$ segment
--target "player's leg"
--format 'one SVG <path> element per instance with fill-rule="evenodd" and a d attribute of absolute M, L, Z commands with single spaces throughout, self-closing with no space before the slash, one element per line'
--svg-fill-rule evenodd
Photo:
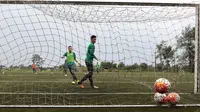
<path fill-rule="evenodd" d="M 33 68 L 33 74 L 36 74 L 36 70 L 37 69 Z"/>
<path fill-rule="evenodd" d="M 95 86 L 94 87 L 93 78 L 93 73 L 94 69 L 93 68 L 93 64 L 90 64 L 90 62 L 88 66 L 89 68 L 89 79 L 91 87 L 92 88 L 97 89 L 99 87 Z"/>
<path fill-rule="evenodd" d="M 96 72 L 97 70 L 97 74 L 99 74 L 99 69 L 97 67 Z"/>
<path fill-rule="evenodd" d="M 78 84 L 82 84 L 85 80 L 87 80 L 88 77 L 89 79 L 89 72 L 85 74 L 85 75 Z"/>
<path fill-rule="evenodd" d="M 35 67 L 34 71 L 35 69 L 35 74 L 37 74 L 37 69 Z"/>
<path fill-rule="evenodd" d="M 84 88 L 83 82 L 88 79 L 86 78 L 89 78 L 90 72 L 89 74 L 90 68 L 89 67 L 89 63 L 85 61 L 86 66 L 88 71 L 89 72 L 84 74 L 86 75 L 81 79 L 81 81 L 77 83 L 81 85 L 79 86 L 82 88 Z"/>
<path fill-rule="evenodd" d="M 91 68 L 90 65 L 86 60 L 85 63 L 88 71 L 89 72 L 85 73 L 85 75 L 79 83 L 82 84 L 82 82 L 83 82 L 88 79 L 86 78 L 89 78 L 90 74 L 91 69 L 90 71 Z"/>
<path fill-rule="evenodd" d="M 77 82 L 77 78 L 75 74 L 75 64 L 71 65 L 68 65 L 68 67 L 73 79 L 72 84 L 76 84 Z"/>
<path fill-rule="evenodd" d="M 93 89 L 94 86 L 92 76 L 93 76 L 93 72 L 90 72 L 89 74 L 89 78 L 90 84 Z"/>
<path fill-rule="evenodd" d="M 67 73 L 68 65 L 65 61 L 64 66 L 64 73 L 66 77 L 67 75 Z"/>

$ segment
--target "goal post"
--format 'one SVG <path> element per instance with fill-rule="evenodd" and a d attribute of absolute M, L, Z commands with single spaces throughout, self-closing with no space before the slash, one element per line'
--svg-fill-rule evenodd
<path fill-rule="evenodd" d="M 195 65 L 194 80 L 194 94 L 200 93 L 199 92 L 199 85 L 200 87 L 199 82 L 199 77 L 200 79 L 199 74 L 200 76 L 199 71 L 200 73 L 199 68 L 199 63 L 200 65 L 199 57 L 200 59 L 199 52 L 200 54 L 199 50 L 200 44 L 199 45 L 200 37 L 200 31 L 199 27 L 200 23 L 200 18 L 199 20 L 200 16 L 200 9 L 199 5 L 196 5 L 196 16 L 195 20 L 196 18 L 195 29 L 195 59 L 194 63 L 195 61 Z"/>
<path fill-rule="evenodd" d="M 200 57 L 199 49 L 200 45 L 200 5 L 191 3 L 161 3 L 139 2 L 115 2 L 111 1 L 103 2 L 85 1 L 23 0 L 0 0 L 0 7 L 0 71 L 0 107 L 98 107 L 157 107 L 153 99 L 155 92 L 153 85 L 158 78 L 164 78 L 168 79 L 172 86 L 167 94 L 170 92 L 177 92 L 182 98 L 178 107 L 185 107 L 189 106 L 196 107 L 200 106 L 199 99 Z M 63 74 L 63 65 L 66 61 L 61 58 L 64 53 L 68 52 L 68 46 L 72 46 L 78 60 L 82 66 L 77 66 L 76 76 L 81 79 L 87 71 L 85 63 L 85 58 L 91 35 L 97 35 L 97 41 L 95 44 L 95 54 L 100 61 L 100 72 L 98 73 L 96 69 L 93 76 L 95 85 L 100 86 L 99 90 L 90 89 L 89 81 L 84 82 L 86 89 L 80 89 L 78 85 L 72 85 L 72 80 L 70 72 Z M 32 74 L 32 63 L 37 64 L 37 74 Z M 94 61 L 95 66 L 98 61 Z M 167 108 L 167 105 L 162 106 Z"/>

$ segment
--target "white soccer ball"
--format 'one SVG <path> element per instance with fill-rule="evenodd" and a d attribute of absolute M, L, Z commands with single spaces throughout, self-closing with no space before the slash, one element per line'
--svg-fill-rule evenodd
<path fill-rule="evenodd" d="M 158 92 L 161 93 L 165 93 L 170 89 L 171 85 L 169 81 L 167 79 L 163 78 L 158 78 L 160 79 L 157 79 L 154 85 L 154 89 Z"/>
<path fill-rule="evenodd" d="M 168 104 L 175 105 L 180 101 L 180 97 L 179 94 L 178 94 L 174 92 L 173 93 L 169 93 L 167 97 L 167 101 L 170 103 Z"/>
<path fill-rule="evenodd" d="M 167 97 L 166 94 L 162 93 L 164 94 L 160 93 L 156 92 L 158 93 L 155 93 L 154 97 L 154 101 L 159 104 L 162 104 L 166 102 L 167 101 Z"/>

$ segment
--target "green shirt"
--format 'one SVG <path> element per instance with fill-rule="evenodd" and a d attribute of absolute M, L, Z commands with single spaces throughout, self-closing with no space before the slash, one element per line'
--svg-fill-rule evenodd
<path fill-rule="evenodd" d="M 38 67 L 41 65 L 38 63 L 35 65 Z"/>
<path fill-rule="evenodd" d="M 95 47 L 93 43 L 90 43 L 88 47 L 85 61 L 87 61 L 89 63 L 93 63 L 93 60 L 94 58 L 97 59 L 95 55 L 94 56 L 95 48 Z"/>
<path fill-rule="evenodd" d="M 66 56 L 66 61 L 68 65 L 70 65 L 75 64 L 74 59 L 75 61 L 76 56 L 74 52 L 67 52 L 62 56 Z"/>
<path fill-rule="evenodd" d="M 96 69 L 99 69 L 100 67 L 100 65 L 98 64 L 96 64 Z"/>

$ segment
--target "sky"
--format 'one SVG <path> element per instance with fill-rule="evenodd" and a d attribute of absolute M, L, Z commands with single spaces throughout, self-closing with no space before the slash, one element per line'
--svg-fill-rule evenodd
<path fill-rule="evenodd" d="M 66 51 L 66 47 L 72 45 L 78 58 L 84 66 L 84 61 L 88 45 L 90 42 L 90 36 L 94 34 L 97 35 L 96 51 L 95 54 L 101 61 L 112 61 L 116 63 L 123 62 L 128 65 L 136 63 L 147 63 L 154 66 L 156 46 L 158 44 L 163 40 L 167 41 L 167 44 L 175 47 L 177 39 L 176 36 L 181 36 L 181 31 L 189 25 L 193 27 L 195 23 L 195 12 L 194 8 L 188 7 L 138 7 L 122 6 L 124 7 L 116 6 L 90 6 L 56 5 L 35 5 L 1 5 L 0 8 L 0 30 L 0 64 L 8 66 L 13 65 L 18 65 L 22 64 L 27 65 L 31 65 L 31 58 L 33 54 L 39 54 L 45 61 L 44 66 L 55 66 L 63 64 L 64 60 L 60 58 Z M 191 0 L 161 0 L 164 2 L 191 2 Z M 155 2 L 158 0 L 152 0 Z"/>

